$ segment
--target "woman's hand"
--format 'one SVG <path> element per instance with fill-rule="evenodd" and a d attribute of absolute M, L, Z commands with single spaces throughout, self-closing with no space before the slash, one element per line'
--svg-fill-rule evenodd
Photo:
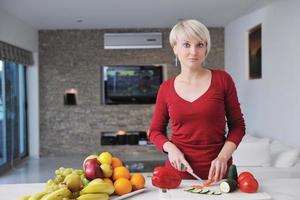
<path fill-rule="evenodd" d="M 170 162 L 173 167 L 179 171 L 186 171 L 187 169 L 191 169 L 190 165 L 189 164 L 184 157 L 183 153 L 172 143 L 171 142 L 167 142 L 163 145 L 163 149 L 167 152 L 168 152 L 168 157 Z"/>
<path fill-rule="evenodd" d="M 224 157 L 218 157 L 211 162 L 211 166 L 209 172 L 208 179 L 211 179 L 215 181 L 213 182 L 217 182 L 222 179 L 225 175 L 227 171 L 227 161 L 229 160 Z"/>
<path fill-rule="evenodd" d="M 208 178 L 211 179 L 212 179 L 216 182 L 217 182 L 223 178 L 226 174 L 227 170 L 227 163 L 228 161 L 231 157 L 237 146 L 236 145 L 236 144 L 230 141 L 226 141 L 224 145 L 217 158 L 215 159 L 211 162 L 211 166 L 209 172 Z"/>

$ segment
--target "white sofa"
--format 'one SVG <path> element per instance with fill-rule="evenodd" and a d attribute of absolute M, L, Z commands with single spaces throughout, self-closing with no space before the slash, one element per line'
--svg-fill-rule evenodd
<path fill-rule="evenodd" d="M 259 137 L 248 134 L 246 134 L 238 148 L 233 155 L 233 162 L 237 167 L 239 173 L 243 171 L 250 171 L 258 178 L 268 179 L 271 178 L 300 178 L 300 156 L 299 149 L 286 145 L 281 142 L 276 140 L 272 140 L 268 138 Z"/>

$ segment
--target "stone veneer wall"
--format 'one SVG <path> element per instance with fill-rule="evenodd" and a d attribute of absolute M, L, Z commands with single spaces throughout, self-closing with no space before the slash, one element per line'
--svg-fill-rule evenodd
<path fill-rule="evenodd" d="M 179 73 L 180 68 L 174 66 L 174 56 L 168 41 L 169 28 L 159 29 L 144 29 L 78 30 L 43 30 L 39 31 L 39 57 L 40 105 L 40 150 L 41 156 L 84 155 L 105 150 L 109 150 L 116 154 L 138 152 L 144 153 L 157 152 L 153 146 L 149 146 L 141 148 L 140 146 L 119 146 L 101 147 L 100 142 L 100 131 L 115 131 L 120 129 L 127 130 L 147 130 L 152 116 L 154 105 L 101 105 L 100 80 L 100 66 L 109 64 L 113 65 L 120 64 L 166 64 L 168 78 Z M 153 31 L 159 31 L 163 33 L 163 49 L 116 50 L 103 50 L 103 34 L 106 32 L 150 32 Z M 206 66 L 213 68 L 215 66 L 219 68 L 224 68 L 224 28 L 210 28 L 212 40 L 212 47 L 211 52 L 206 62 Z M 64 106 L 63 99 L 64 91 L 71 88 L 77 89 L 77 106 Z"/>

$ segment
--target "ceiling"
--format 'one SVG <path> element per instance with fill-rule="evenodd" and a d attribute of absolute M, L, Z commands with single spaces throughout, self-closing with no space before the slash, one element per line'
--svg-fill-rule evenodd
<path fill-rule="evenodd" d="M 213 27 L 223 27 L 238 17 L 243 15 L 258 7 L 264 6 L 273 0 L 0 0 L 0 12 L 3 11 L 25 22 L 35 28 L 39 29 L 93 29 L 116 28 L 160 28 L 173 26 L 179 19 L 195 18 L 201 21 L 208 26 Z"/>

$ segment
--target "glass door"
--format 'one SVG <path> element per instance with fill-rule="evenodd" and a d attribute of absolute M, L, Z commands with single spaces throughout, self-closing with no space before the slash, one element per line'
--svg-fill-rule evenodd
<path fill-rule="evenodd" d="M 18 99 L 18 93 L 17 89 L 18 84 L 17 75 L 17 64 L 12 62 L 5 62 L 5 86 L 6 108 L 6 120 L 7 146 L 8 160 L 11 161 L 18 157 L 19 147 L 17 144 L 19 143 L 18 126 L 18 103 L 17 105 Z"/>
<path fill-rule="evenodd" d="M 0 151 L 0 167 L 5 168 L 12 167 L 15 162 L 20 160 L 28 154 L 28 147 L 26 119 L 26 82 L 25 65 L 17 64 L 13 62 L 1 62 L 0 75 L 1 80 L 0 101 L 0 114 L 3 113 L 0 117 L 1 126 L 0 139 L 1 148 Z"/>
<path fill-rule="evenodd" d="M 5 106 L 4 95 L 5 87 L 4 72 L 4 68 L 3 63 L 0 59 L 0 166 L 2 166 L 6 163 L 7 163 L 6 143 L 5 124 Z"/>

